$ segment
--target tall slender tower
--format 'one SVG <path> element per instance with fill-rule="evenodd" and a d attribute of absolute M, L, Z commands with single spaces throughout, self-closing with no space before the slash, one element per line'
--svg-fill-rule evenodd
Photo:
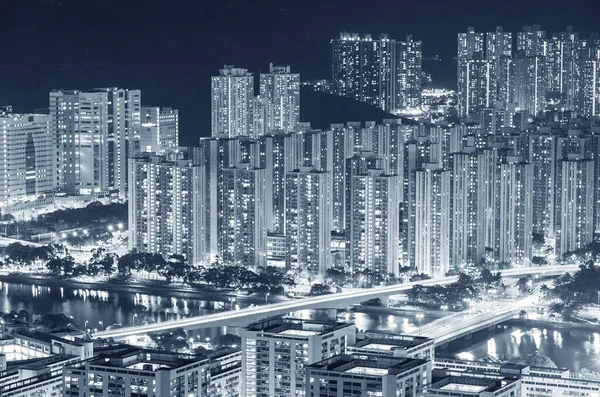
<path fill-rule="evenodd" d="M 286 220 L 285 225 L 286 247 L 286 268 L 298 268 L 299 266 L 322 279 L 329 267 L 332 223 L 331 212 L 331 193 L 330 172 L 320 171 L 307 167 L 286 173 Z"/>
<path fill-rule="evenodd" d="M 212 119 L 212 137 L 227 137 L 231 138 L 239 136 L 253 136 L 254 82 L 253 75 L 249 73 L 246 69 L 234 68 L 233 65 L 225 65 L 224 69 L 219 70 L 219 76 L 212 76 L 212 93 L 211 97 Z"/>
<path fill-rule="evenodd" d="M 451 184 L 450 172 L 439 169 L 437 165 L 425 165 L 424 169 L 415 172 L 415 188 L 414 199 L 415 203 L 414 250 L 414 262 L 419 273 L 424 273 L 436 277 L 443 277 L 450 269 L 450 249 L 451 245 L 450 238 L 451 202 L 450 198 Z"/>
<path fill-rule="evenodd" d="M 408 35 L 405 41 L 399 43 L 399 59 L 398 63 L 399 73 L 399 86 L 397 91 L 398 95 L 397 107 L 419 108 L 421 104 L 422 78 L 422 42 L 413 40 L 412 36 Z"/>
<path fill-rule="evenodd" d="M 334 94 L 355 99 L 383 109 L 389 112 L 397 107 L 397 90 L 398 80 L 397 75 L 398 71 L 397 60 L 397 42 L 383 34 L 379 40 L 372 38 L 370 34 L 360 38 L 359 34 L 341 33 L 340 38 L 331 40 L 332 48 L 332 86 Z"/>
<path fill-rule="evenodd" d="M 289 66 L 274 66 L 271 62 L 268 74 L 260 74 L 260 98 L 266 101 L 266 133 L 270 132 L 274 130 L 281 130 L 287 132 L 295 131 L 299 123 L 300 111 L 300 75 L 296 73 L 291 73 Z"/>

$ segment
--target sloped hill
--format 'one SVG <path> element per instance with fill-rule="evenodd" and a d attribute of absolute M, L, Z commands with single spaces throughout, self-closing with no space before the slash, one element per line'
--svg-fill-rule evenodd
<path fill-rule="evenodd" d="M 333 123 L 345 123 L 349 121 L 373 121 L 380 123 L 385 119 L 394 119 L 398 117 L 379 108 L 351 99 L 314 91 L 304 87 L 301 92 L 300 107 L 300 119 L 304 122 L 310 122 L 312 128 L 319 129 L 324 129 L 329 127 Z"/>

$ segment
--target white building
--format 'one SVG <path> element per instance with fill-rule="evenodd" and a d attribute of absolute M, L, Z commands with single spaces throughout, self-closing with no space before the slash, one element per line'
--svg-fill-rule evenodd
<path fill-rule="evenodd" d="M 231 65 L 226 65 L 223 69 L 219 70 L 219 76 L 212 76 L 211 100 L 212 118 L 212 137 L 222 137 L 253 136 L 254 78 L 246 69 L 235 68 Z"/>
<path fill-rule="evenodd" d="M 0 131 L 2 146 L 0 153 L 0 213 L 11 213 L 11 207 L 24 202 L 31 201 L 44 194 L 52 192 L 55 188 L 54 182 L 56 165 L 55 158 L 55 141 L 51 129 L 51 117 L 47 115 L 35 114 L 14 114 L 8 113 L 0 116 Z"/>
<path fill-rule="evenodd" d="M 210 216 L 217 216 L 219 244 L 219 254 L 224 264 L 235 265 L 252 268 L 266 265 L 267 252 L 266 248 L 267 234 L 266 221 L 267 201 L 266 194 L 265 169 L 255 167 L 249 163 L 237 163 L 236 166 L 222 170 L 222 183 L 219 187 L 223 197 L 221 212 Z"/>
<path fill-rule="evenodd" d="M 481 259 L 481 251 L 478 247 L 478 230 L 479 226 L 478 217 L 479 182 L 478 175 L 478 153 L 457 153 L 452 155 L 451 205 L 452 209 L 451 235 L 451 265 L 457 269 L 469 264 L 477 264 Z"/>
<path fill-rule="evenodd" d="M 163 154 L 177 150 L 178 146 L 179 126 L 179 117 L 178 110 L 164 107 L 141 107 L 141 126 L 139 139 L 136 143 L 136 152 L 153 152 L 159 154 Z"/>
<path fill-rule="evenodd" d="M 129 249 L 135 249 L 139 252 L 157 253 L 166 257 L 173 254 L 182 254 L 190 264 L 205 263 L 209 260 L 205 226 L 206 209 L 204 197 L 206 187 L 202 166 L 192 164 L 189 160 L 168 159 L 162 156 L 152 154 L 133 157 L 129 160 L 130 181 L 129 186 Z"/>
<path fill-rule="evenodd" d="M 347 346 L 354 343 L 356 330 L 354 325 L 329 321 L 324 322 L 318 321 L 276 317 L 267 319 L 250 325 L 242 332 L 242 359 L 243 365 L 242 372 L 241 395 L 245 397 L 268 397 L 277 395 L 282 397 L 305 396 L 306 385 L 310 382 L 307 378 L 307 366 L 327 358 L 342 354 Z"/>
<path fill-rule="evenodd" d="M 210 360 L 199 358 L 195 356 L 161 351 L 143 350 L 135 348 L 125 348 L 121 351 L 100 355 L 97 359 L 87 362 L 83 368 L 65 368 L 63 375 L 65 396 L 74 397 L 94 396 L 99 397 L 126 396 L 141 395 L 149 397 L 207 396 L 210 383 Z"/>
<path fill-rule="evenodd" d="M 300 75 L 296 73 L 291 73 L 289 66 L 275 66 L 271 63 L 269 66 L 269 73 L 260 74 L 260 98 L 266 101 L 266 132 L 268 133 L 274 130 L 279 130 L 287 132 L 295 131 L 298 125 L 300 116 Z"/>
<path fill-rule="evenodd" d="M 518 157 L 508 157 L 506 163 L 500 164 L 500 192 L 499 201 L 500 205 L 498 222 L 499 222 L 498 234 L 499 238 L 498 259 L 501 263 L 508 263 L 516 265 L 529 265 L 532 255 L 532 215 L 533 169 L 532 164 L 524 162 Z"/>
<path fill-rule="evenodd" d="M 352 173 L 349 202 L 349 226 L 348 230 L 350 270 L 355 273 L 367 270 L 384 277 L 390 274 L 399 275 L 399 224 L 400 220 L 398 210 L 398 175 L 386 175 L 381 169 L 369 169 L 364 172 Z"/>
<path fill-rule="evenodd" d="M 309 366 L 307 372 L 309 380 L 306 387 L 306 397 L 318 397 L 322 396 L 339 397 L 354 395 L 358 396 L 405 397 L 419 397 L 429 385 L 431 380 L 431 362 L 419 359 L 377 356 L 353 355 L 345 354 L 329 358 Z"/>
<path fill-rule="evenodd" d="M 423 170 L 416 171 L 414 199 L 415 203 L 414 240 L 414 251 L 415 264 L 419 273 L 424 273 L 434 277 L 443 277 L 450 269 L 450 226 L 451 212 L 450 187 L 451 181 L 450 172 L 438 169 L 434 166 L 426 166 Z"/>
<path fill-rule="evenodd" d="M 312 274 L 317 275 L 321 278 L 325 277 L 325 272 L 329 268 L 332 224 L 332 212 L 330 173 L 325 171 L 318 171 L 308 166 L 297 170 L 286 173 L 286 203 L 285 207 L 286 267 L 306 269 Z"/>
<path fill-rule="evenodd" d="M 56 137 L 56 150 L 58 154 L 58 162 L 56 174 L 56 185 L 58 189 L 68 193 L 88 194 L 113 191 L 124 199 L 127 192 L 126 184 L 127 180 L 126 169 L 128 155 L 134 153 L 134 143 L 140 135 L 141 90 L 129 90 L 114 88 L 107 88 L 88 91 L 51 91 L 49 110 L 52 120 L 52 132 Z"/>
<path fill-rule="evenodd" d="M 594 222 L 594 161 L 590 159 L 585 159 L 578 155 L 571 155 L 558 162 L 557 175 L 558 186 L 556 193 L 556 251 L 558 257 L 560 258 L 566 253 L 584 249 L 593 242 Z"/>

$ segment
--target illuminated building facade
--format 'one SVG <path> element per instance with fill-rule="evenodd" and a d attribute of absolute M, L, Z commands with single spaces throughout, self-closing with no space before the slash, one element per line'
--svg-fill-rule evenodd
<path fill-rule="evenodd" d="M 0 213 L 10 212 L 10 207 L 17 203 L 34 199 L 41 195 L 54 191 L 55 187 L 54 179 L 56 166 L 55 157 L 55 140 L 51 130 L 52 120 L 50 116 L 41 114 L 16 114 L 8 113 L 0 116 L 0 135 L 3 148 L 0 152 L 0 203 Z"/>
<path fill-rule="evenodd" d="M 159 253 L 166 257 L 175 254 L 181 254 L 192 264 L 208 262 L 208 244 L 205 226 L 205 220 L 207 208 L 203 199 L 206 186 L 202 167 L 189 161 L 149 154 L 134 156 L 129 161 L 130 182 L 129 187 L 129 249 L 139 252 Z"/>
<path fill-rule="evenodd" d="M 310 380 L 307 384 L 306 391 L 306 397 L 358 395 L 372 395 L 384 397 L 396 397 L 400 395 L 406 397 L 419 397 L 429 385 L 431 380 L 431 362 L 420 359 L 342 354 L 313 364 L 308 367 L 307 374 Z"/>
<path fill-rule="evenodd" d="M 211 129 L 213 137 L 224 137 L 231 138 L 239 136 L 253 136 L 254 115 L 253 117 L 254 101 L 254 77 L 245 69 L 235 68 L 231 65 L 225 65 L 224 69 L 219 70 L 219 76 L 213 76 L 211 84 L 211 116 L 212 127 Z"/>
<path fill-rule="evenodd" d="M 390 112 L 403 107 L 417 107 L 421 106 L 422 53 L 421 42 L 413 40 L 411 35 L 403 42 L 389 39 L 387 35 L 383 35 L 378 39 L 373 39 L 370 34 L 363 37 L 353 33 L 341 33 L 339 39 L 331 40 L 333 57 L 332 70 L 332 90 L 334 94 L 355 99 L 369 104 Z"/>
<path fill-rule="evenodd" d="M 222 206 L 217 217 L 219 242 L 219 254 L 224 264 L 242 266 L 248 268 L 254 268 L 266 265 L 266 246 L 267 236 L 266 219 L 267 203 L 266 192 L 265 169 L 255 167 L 251 164 L 239 162 L 234 167 L 222 169 L 222 178 L 219 186 L 222 196 Z"/>
<path fill-rule="evenodd" d="M 343 353 L 347 346 L 354 344 L 356 336 L 356 327 L 352 324 L 340 323 L 333 321 L 319 321 L 277 317 L 267 319 L 250 325 L 242 331 L 242 359 L 243 365 L 242 372 L 241 395 L 245 397 L 294 396 L 304 396 L 309 379 L 307 377 L 307 367 L 312 364 Z"/>
<path fill-rule="evenodd" d="M 266 101 L 266 133 L 276 130 L 287 132 L 295 131 L 299 123 L 300 111 L 300 75 L 296 73 L 291 73 L 289 66 L 275 66 L 271 63 L 269 66 L 269 73 L 260 74 L 260 98 Z"/>
<path fill-rule="evenodd" d="M 67 193 L 86 194 L 113 191 L 117 192 L 120 198 L 125 198 L 127 191 L 127 157 L 135 152 L 135 139 L 139 137 L 141 124 L 141 90 L 129 90 L 114 88 L 106 88 L 90 91 L 51 91 L 49 111 L 52 120 L 52 132 L 56 138 L 56 149 L 59 154 L 58 159 L 56 181 L 58 189 Z"/>
<path fill-rule="evenodd" d="M 325 171 L 318 171 L 310 167 L 304 167 L 286 174 L 285 234 L 286 238 L 286 268 L 300 268 L 305 269 L 312 274 L 324 279 L 326 270 L 329 268 L 332 224 L 331 211 L 331 192 L 330 173 Z"/>
<path fill-rule="evenodd" d="M 425 165 L 422 170 L 415 171 L 415 186 L 414 195 L 415 209 L 414 232 L 414 250 L 412 257 L 419 273 L 429 274 L 435 277 L 443 277 L 450 269 L 450 252 L 451 244 L 450 240 L 451 212 L 451 172 L 440 169 L 436 164 Z"/>
<path fill-rule="evenodd" d="M 566 253 L 584 249 L 593 241 L 594 221 L 593 213 L 594 209 L 594 162 L 590 159 L 586 159 L 576 154 L 558 161 L 556 178 L 559 185 L 556 196 L 557 216 L 555 225 L 557 242 L 556 251 L 559 258 Z"/>
<path fill-rule="evenodd" d="M 532 207 L 533 185 L 533 165 L 525 162 L 520 157 L 508 157 L 506 161 L 500 164 L 500 186 L 498 228 L 499 243 L 498 248 L 498 262 L 525 266 L 529 265 L 532 253 L 531 249 L 532 235 Z"/>
<path fill-rule="evenodd" d="M 367 169 L 362 172 L 352 173 L 349 219 L 349 258 L 350 270 L 354 273 L 367 271 L 385 277 L 390 274 L 397 276 L 399 272 L 399 226 L 400 222 L 398 210 L 398 176 L 385 174 L 381 169 Z"/>
<path fill-rule="evenodd" d="M 139 139 L 136 143 L 136 152 L 153 152 L 159 154 L 167 154 L 165 153 L 176 151 L 178 147 L 179 125 L 179 113 L 177 109 L 161 107 L 142 107 L 141 112 L 141 126 Z"/>

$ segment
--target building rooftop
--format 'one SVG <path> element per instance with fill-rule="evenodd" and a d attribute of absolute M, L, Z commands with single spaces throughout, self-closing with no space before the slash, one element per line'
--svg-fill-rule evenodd
<path fill-rule="evenodd" d="M 268 333 L 304 337 L 317 335 L 321 335 L 353 325 L 352 324 L 334 321 L 322 321 L 291 318 L 278 316 L 269 318 L 249 325 L 246 329 L 250 331 L 260 331 Z"/>
<path fill-rule="evenodd" d="M 425 359 L 393 358 L 389 357 L 356 355 L 342 354 L 310 365 L 310 368 L 325 371 L 343 373 L 349 373 L 380 377 L 388 374 L 395 375 L 411 370 L 426 363 Z"/>
<path fill-rule="evenodd" d="M 54 341 L 64 343 L 73 346 L 82 346 L 86 343 L 93 343 L 93 341 L 86 341 L 80 338 L 76 337 L 72 339 L 68 339 L 58 335 L 50 333 L 40 332 L 33 332 L 27 334 L 15 333 L 15 338 L 19 338 L 32 340 L 39 341 L 45 343 L 50 344 Z"/>
<path fill-rule="evenodd" d="M 504 378 L 461 376 L 450 375 L 442 378 L 434 377 L 431 385 L 428 389 L 428 393 L 436 394 L 436 390 L 441 392 L 441 394 L 447 395 L 447 391 L 452 391 L 459 392 L 463 395 L 474 394 L 478 394 L 482 392 L 496 392 L 518 381 L 518 378 Z"/>
<path fill-rule="evenodd" d="M 98 366 L 133 369 L 134 370 L 155 372 L 159 369 L 173 369 L 188 365 L 195 362 L 204 361 L 208 364 L 209 360 L 205 358 L 193 355 L 138 348 L 130 347 L 131 348 L 116 352 L 101 354 L 99 358 L 90 362 L 90 365 Z"/>
<path fill-rule="evenodd" d="M 433 340 L 429 338 L 418 336 L 402 335 L 370 331 L 366 333 L 363 333 L 364 338 L 357 341 L 357 343 L 352 347 L 361 349 L 385 351 L 407 350 L 427 344 L 433 344 Z"/>

